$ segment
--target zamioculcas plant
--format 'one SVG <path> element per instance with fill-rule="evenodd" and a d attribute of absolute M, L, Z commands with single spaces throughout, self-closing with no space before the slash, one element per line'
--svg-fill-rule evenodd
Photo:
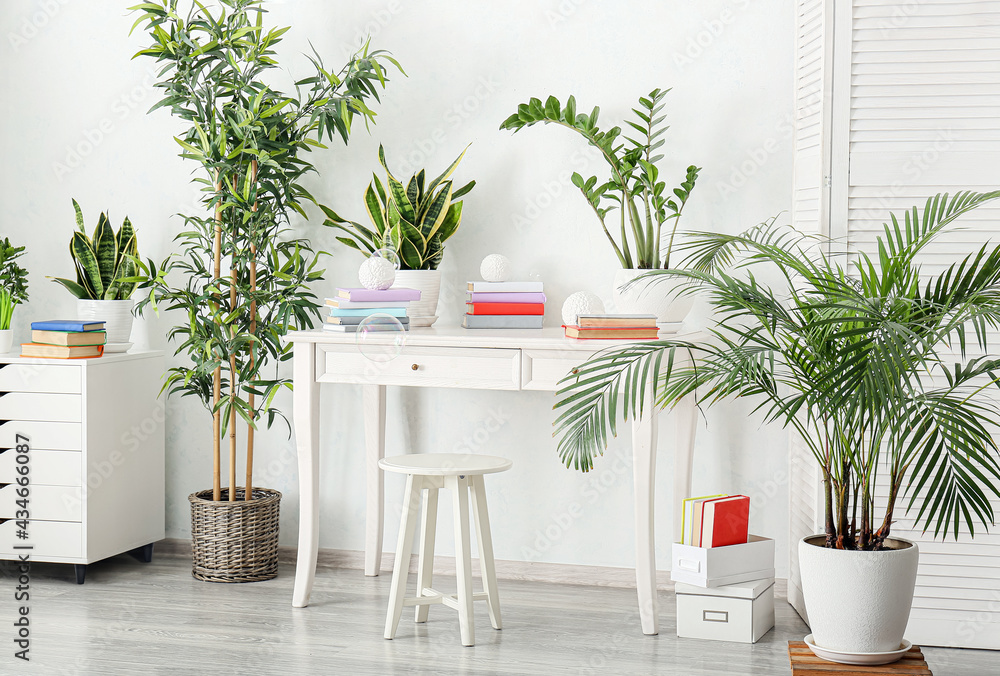
<path fill-rule="evenodd" d="M 875 255 L 836 256 L 823 250 L 831 244 L 767 223 L 740 235 L 699 233 L 689 242 L 688 270 L 648 272 L 650 281 L 685 279 L 712 301 L 716 322 L 710 342 L 665 340 L 606 350 L 574 371 L 557 395 L 559 450 L 566 463 L 588 471 L 622 415 L 637 417 L 650 402 L 665 408 L 692 394 L 704 406 L 726 398 L 745 397 L 756 403 L 767 419 L 794 429 L 823 471 L 826 548 L 881 551 L 896 517 L 896 503 L 904 498 L 926 531 L 958 537 L 961 528 L 996 522 L 992 501 L 1000 497 L 1000 456 L 992 432 L 1000 420 L 996 395 L 986 392 L 1000 386 L 1000 359 L 987 352 L 987 336 L 1000 327 L 1000 246 L 987 244 L 953 263 L 937 276 L 923 276 L 918 257 L 955 219 L 1000 194 L 963 192 L 954 196 L 939 195 L 886 224 Z M 752 273 L 760 266 L 781 272 L 782 284 L 763 287 Z M 876 508 L 876 485 L 884 486 L 889 497 L 881 514 Z M 654 397 L 643 402 L 648 387 Z"/>
<path fill-rule="evenodd" d="M 454 190 L 450 177 L 464 156 L 465 151 L 438 177 L 425 186 L 425 170 L 419 170 L 405 185 L 393 176 L 386 163 L 383 146 L 379 146 L 379 160 L 386 173 L 385 186 L 375 174 L 364 195 L 365 204 L 374 229 L 344 219 L 327 207 L 322 207 L 327 216 L 325 224 L 345 231 L 350 237 L 336 237 L 341 242 L 368 255 L 388 245 L 398 252 L 402 270 L 436 270 L 441 261 L 445 242 L 455 233 L 461 223 L 463 202 L 457 200 L 472 190 L 476 181 L 471 181 L 460 188 Z"/>
<path fill-rule="evenodd" d="M 610 169 L 610 177 L 601 183 L 596 176 L 586 178 L 574 171 L 571 182 L 581 191 L 599 220 L 622 268 L 651 269 L 671 267 L 671 256 L 679 222 L 686 203 L 695 186 L 700 168 L 692 165 L 687 168 L 684 180 L 669 194 L 656 165 L 664 156 L 660 150 L 664 144 L 663 135 L 666 131 L 663 99 L 669 90 L 655 89 L 639 100 L 638 107 L 631 110 L 638 119 L 625 121 L 633 130 L 631 137 L 623 134 L 618 125 L 602 132 L 597 125 L 600 109 L 596 106 L 590 114 L 577 113 L 575 97 L 569 96 L 564 108 L 555 97 L 549 96 L 545 102 L 535 97 L 518 106 L 518 111 L 505 120 L 500 128 L 515 132 L 538 123 L 561 125 L 579 134 L 598 150 Z M 618 227 L 608 225 L 609 214 L 618 209 Z M 617 238 L 612 232 L 618 230 Z"/>
<path fill-rule="evenodd" d="M 60 278 L 54 279 L 78 298 L 97 300 L 125 300 L 130 298 L 136 286 L 137 235 L 127 216 L 116 234 L 113 229 L 106 213 L 101 213 L 92 237 L 87 237 L 81 208 L 74 198 L 73 202 L 78 230 L 74 233 L 70 243 L 70 252 L 76 268 L 76 281 Z"/>

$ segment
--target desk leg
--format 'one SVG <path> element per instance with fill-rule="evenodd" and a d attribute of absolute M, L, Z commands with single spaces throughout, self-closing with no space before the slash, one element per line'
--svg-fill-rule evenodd
<path fill-rule="evenodd" d="M 384 475 L 377 463 L 385 456 L 386 388 L 381 385 L 364 385 L 363 390 L 363 404 L 366 451 L 366 525 L 365 548 L 365 576 L 379 576 L 382 553 L 384 512 Z"/>
<path fill-rule="evenodd" d="M 644 416 L 633 423 L 632 436 L 633 458 L 636 565 L 636 574 L 639 611 L 643 634 L 655 636 L 659 632 L 655 552 L 654 511 L 655 468 L 658 420 L 658 411 L 649 405 Z"/>
<path fill-rule="evenodd" d="M 313 343 L 294 343 L 293 382 L 293 420 L 297 449 L 300 503 L 298 551 L 292 605 L 300 608 L 308 605 L 317 563 L 319 524 L 319 385 L 316 381 L 315 357 L 316 347 Z"/>
<path fill-rule="evenodd" d="M 673 522 L 672 541 L 681 541 L 682 521 L 683 512 L 681 508 L 682 500 L 691 496 L 692 471 L 697 419 L 697 410 L 694 396 L 690 395 L 679 401 L 674 410 L 677 437 L 674 458 L 673 495 Z"/>

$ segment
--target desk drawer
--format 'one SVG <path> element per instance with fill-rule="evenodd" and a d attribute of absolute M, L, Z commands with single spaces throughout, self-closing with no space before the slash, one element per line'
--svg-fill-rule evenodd
<path fill-rule="evenodd" d="M 436 387 L 451 387 L 475 389 L 518 390 L 520 386 L 520 349 L 404 347 L 399 355 L 388 361 L 374 361 L 360 352 L 359 347 L 352 345 L 320 345 L 317 380 L 323 382 Z"/>
<path fill-rule="evenodd" d="M 555 391 L 569 384 L 558 385 L 559 381 L 592 356 L 592 353 L 561 350 L 537 350 L 523 349 L 522 354 L 522 389 L 529 390 Z"/>
<path fill-rule="evenodd" d="M 28 454 L 29 478 L 32 485 L 61 486 L 82 486 L 82 454 L 78 451 L 63 451 L 37 450 L 33 448 Z M 12 448 L 7 450 L 0 450 L 0 484 L 13 484 L 19 475 L 17 471 L 17 451 Z"/>
<path fill-rule="evenodd" d="M 71 422 L 82 422 L 82 406 L 81 395 L 25 392 L 0 393 L 0 420 Z"/>
<path fill-rule="evenodd" d="M 83 549 L 82 523 L 77 522 L 67 522 L 34 520 L 29 521 L 28 538 L 24 540 L 18 539 L 16 521 L 12 519 L 0 523 L 0 558 L 16 559 L 18 555 L 29 553 L 33 561 L 51 557 L 60 558 L 81 558 Z M 34 545 L 32 550 L 13 550 L 15 544 Z"/>
<path fill-rule="evenodd" d="M 29 485 L 28 507 L 31 518 L 40 520 L 76 522 L 81 521 L 83 492 L 81 487 Z M 0 488 L 0 519 L 15 519 L 20 508 L 16 503 L 20 498 L 16 492 L 21 487 L 16 484 L 10 484 Z"/>
<path fill-rule="evenodd" d="M 82 382 L 81 367 L 73 365 L 56 365 L 13 363 L 0 364 L 0 392 L 33 392 L 79 394 L 82 390 Z"/>
<path fill-rule="evenodd" d="M 82 427 L 81 423 L 25 421 L 13 420 L 0 422 L 0 449 L 15 449 L 17 442 L 15 437 L 19 434 L 29 437 L 29 445 L 30 449 L 65 450 L 78 451 L 82 449 Z"/>

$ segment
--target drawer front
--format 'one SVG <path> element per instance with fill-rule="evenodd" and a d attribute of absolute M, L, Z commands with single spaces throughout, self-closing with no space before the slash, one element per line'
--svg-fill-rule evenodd
<path fill-rule="evenodd" d="M 33 560 L 48 558 L 81 558 L 83 549 L 83 533 L 82 524 L 78 522 L 66 522 L 33 520 L 29 522 L 28 539 L 20 540 L 17 536 L 18 529 L 14 520 L 8 520 L 0 523 L 0 558 L 14 558 L 29 551 Z M 34 545 L 32 550 L 13 550 L 14 544 L 25 544 Z"/>
<path fill-rule="evenodd" d="M 78 451 L 82 449 L 82 427 L 81 423 L 25 421 L 0 421 L 0 449 L 14 449 L 17 443 L 16 438 L 18 434 L 24 435 L 29 438 L 29 445 L 31 449 L 61 450 L 69 450 Z"/>
<path fill-rule="evenodd" d="M 703 595 L 676 594 L 677 636 L 685 638 L 695 638 L 750 643 L 754 642 L 753 621 L 753 601 L 749 599 L 741 599 Z"/>
<path fill-rule="evenodd" d="M 70 365 L 48 365 L 36 364 L 9 363 L 0 365 L 0 392 L 29 392 L 79 394 L 82 392 L 82 370 L 80 366 Z"/>
<path fill-rule="evenodd" d="M 82 520 L 82 501 L 83 495 L 81 486 L 55 486 L 29 485 L 28 505 L 31 518 L 46 521 L 64 521 L 77 522 Z M 20 498 L 16 492 L 21 487 L 15 484 L 10 484 L 0 488 L 0 519 L 16 519 L 18 507 L 17 502 Z"/>
<path fill-rule="evenodd" d="M 34 485 L 59 486 L 82 486 L 82 460 L 83 454 L 77 451 L 62 451 L 36 450 L 32 449 L 28 454 L 30 459 L 28 463 L 30 483 Z M 19 475 L 17 471 L 17 453 L 15 449 L 0 450 L 0 484 L 14 483 Z"/>
<path fill-rule="evenodd" d="M 574 352 L 562 350 L 534 350 L 524 349 L 522 353 L 522 389 L 529 390 L 555 391 L 568 384 L 558 385 L 559 381 L 588 359 L 592 354 L 584 352 Z"/>
<path fill-rule="evenodd" d="M 64 394 L 21 392 L 0 393 L 0 420 L 15 421 L 33 421 L 82 422 L 82 395 L 76 394 Z"/>
<path fill-rule="evenodd" d="M 318 365 L 318 381 L 344 383 L 507 390 L 520 389 L 520 349 L 403 347 L 399 355 L 387 361 L 374 361 L 352 345 L 320 345 L 321 355 Z"/>

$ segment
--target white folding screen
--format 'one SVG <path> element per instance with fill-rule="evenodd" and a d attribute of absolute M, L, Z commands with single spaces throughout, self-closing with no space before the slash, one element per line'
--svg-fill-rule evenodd
<path fill-rule="evenodd" d="M 846 243 L 850 250 L 870 251 L 889 212 L 922 205 L 929 195 L 967 189 L 985 191 L 1000 188 L 1000 1 L 944 2 L 889 2 L 882 0 L 801 0 L 799 6 L 797 63 L 798 101 L 794 220 L 804 230 L 825 232 Z M 899 515 L 893 533 L 919 542 L 921 562 L 907 637 L 920 644 L 1000 649 L 1000 535 L 980 532 L 941 542 L 921 533 L 910 517 Z M 801 447 L 791 448 L 790 532 L 792 548 L 788 599 L 803 614 L 794 549 L 797 539 L 822 525 L 818 485 Z M 921 261 L 927 274 L 934 274 L 989 240 L 1000 243 L 1000 204 L 993 203 L 963 218 Z M 812 103 L 805 88 L 815 73 L 813 57 L 817 50 L 829 56 L 819 68 L 831 94 L 821 105 Z M 823 149 L 813 148 L 817 123 Z M 1000 353 L 1000 340 L 993 339 L 989 352 Z M 1000 516 L 1000 500 L 993 500 L 994 511 Z M 817 36 L 825 47 L 810 46 Z"/>

